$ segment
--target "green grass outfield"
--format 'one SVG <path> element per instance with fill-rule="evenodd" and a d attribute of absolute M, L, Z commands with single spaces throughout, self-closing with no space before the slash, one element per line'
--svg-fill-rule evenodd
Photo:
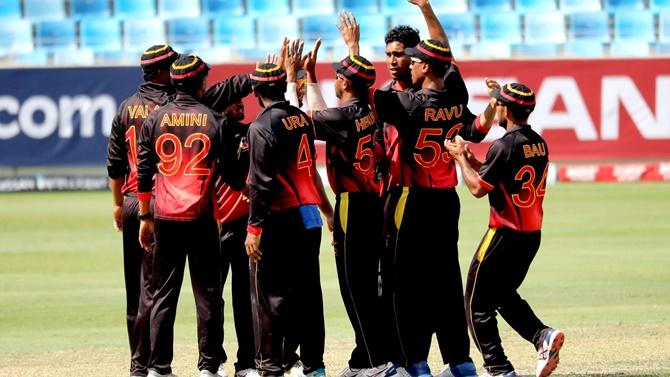
<path fill-rule="evenodd" d="M 566 331 L 566 341 L 557 375 L 670 375 L 670 184 L 563 184 L 549 187 L 545 202 L 545 224 L 541 249 L 520 292 L 528 300 L 545 323 Z M 106 192 L 89 193 L 34 193 L 0 194 L 0 376 L 127 376 L 128 355 L 125 325 L 121 237 L 112 229 L 110 193 Z M 328 371 L 332 377 L 345 365 L 353 340 L 338 290 L 332 251 L 324 241 L 321 260 L 327 331 L 326 360 Z M 174 372 L 181 377 L 196 376 L 196 340 L 194 304 L 189 284 L 184 284 L 176 323 Z M 461 189 L 462 206 L 460 251 L 462 271 L 467 268 L 472 254 L 485 229 L 488 215 L 488 201 L 475 199 Z M 511 360 L 522 375 L 534 374 L 535 358 L 533 347 L 502 324 L 502 338 Z M 229 304 L 226 308 L 226 351 L 233 356 L 236 349 Z M 436 373 L 441 369 L 439 353 L 434 346 L 429 362 Z M 472 357 L 481 367 L 481 355 L 473 348 Z M 231 359 L 227 364 L 229 373 L 233 371 Z M 422 310 L 432 310 L 429 302 Z"/>

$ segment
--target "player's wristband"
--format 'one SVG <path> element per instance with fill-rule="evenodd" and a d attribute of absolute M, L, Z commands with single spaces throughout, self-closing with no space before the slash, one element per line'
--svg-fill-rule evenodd
<path fill-rule="evenodd" d="M 247 228 L 247 232 L 254 235 L 260 235 L 262 232 L 262 228 L 249 224 L 248 224 Z"/>
<path fill-rule="evenodd" d="M 139 214 L 138 217 L 139 220 L 146 220 L 153 219 L 153 214 L 150 212 L 148 212 L 144 214 Z"/>

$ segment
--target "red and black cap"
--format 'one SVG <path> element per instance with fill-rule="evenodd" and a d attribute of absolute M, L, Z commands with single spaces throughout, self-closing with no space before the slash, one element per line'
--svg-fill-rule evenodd
<path fill-rule="evenodd" d="M 275 64 L 269 63 L 265 63 L 255 68 L 254 72 L 250 76 L 252 83 L 252 87 L 255 88 L 263 86 L 272 87 L 278 84 L 286 83 L 286 72 L 279 66 Z"/>
<path fill-rule="evenodd" d="M 147 49 L 142 55 L 140 60 L 140 64 L 144 71 L 155 71 L 159 69 L 169 69 L 172 63 L 179 58 L 179 55 L 170 45 L 165 44 L 161 45 L 154 45 Z"/>
<path fill-rule="evenodd" d="M 210 69 L 208 65 L 200 58 L 194 55 L 189 55 L 187 56 L 182 56 L 171 65 L 170 70 L 170 77 L 175 87 L 180 89 L 180 86 L 186 85 L 203 79 L 207 74 Z"/>
<path fill-rule="evenodd" d="M 337 73 L 344 75 L 347 79 L 364 83 L 370 86 L 375 82 L 376 76 L 376 72 L 372 63 L 362 56 L 356 55 L 348 55 L 346 58 L 339 62 L 331 64 Z"/>
<path fill-rule="evenodd" d="M 529 113 L 533 111 L 536 103 L 535 95 L 533 91 L 522 83 L 508 83 L 493 91 L 492 96 L 498 100 L 503 105 L 525 111 Z"/>
<path fill-rule="evenodd" d="M 450 48 L 443 43 L 437 40 L 429 39 L 431 40 L 423 40 L 415 47 L 406 48 L 405 51 L 407 55 L 420 59 L 421 61 L 433 64 L 439 64 L 450 65 L 453 60 L 453 56 Z"/>

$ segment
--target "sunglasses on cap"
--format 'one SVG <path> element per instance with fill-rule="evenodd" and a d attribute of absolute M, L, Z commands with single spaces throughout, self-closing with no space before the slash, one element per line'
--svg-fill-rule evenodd
<path fill-rule="evenodd" d="M 424 62 L 420 59 L 415 57 L 411 57 L 411 59 L 410 57 L 411 63 L 421 63 Z"/>

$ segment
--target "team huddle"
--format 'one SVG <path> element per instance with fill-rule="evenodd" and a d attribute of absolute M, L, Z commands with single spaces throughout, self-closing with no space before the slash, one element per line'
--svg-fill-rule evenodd
<path fill-rule="evenodd" d="M 421 41 L 416 28 L 396 26 L 385 37 L 390 82 L 375 87 L 376 69 L 359 51 L 360 27 L 352 14 L 342 12 L 338 26 L 350 55 L 333 65 L 336 74 L 335 91 L 341 107 L 329 108 L 323 99 L 316 72 L 320 40 L 304 55 L 302 41 L 284 39 L 278 51 L 253 70 L 207 86 L 209 66 L 196 55 L 180 55 L 168 45 L 153 45 L 140 57 L 145 79 L 138 91 L 121 104 L 109 137 L 108 164 L 115 227 L 123 233 L 124 263 L 131 376 L 172 376 L 173 326 L 187 258 L 196 306 L 200 376 L 226 376 L 223 343 L 223 286 L 231 270 L 234 324 L 238 342 L 234 377 L 283 376 L 324 377 L 325 326 L 319 262 L 323 217 L 332 235 L 340 292 L 355 335 L 355 346 L 341 377 L 432 377 L 427 361 L 433 334 L 437 339 L 444 366 L 438 377 L 475 377 L 478 373 L 470 354 L 470 335 L 483 357 L 485 376 L 516 377 L 515 369 L 504 353 L 496 322 L 497 313 L 538 350 L 536 376 L 547 377 L 556 369 L 565 334 L 543 324 L 517 292 L 539 248 L 549 149 L 543 139 L 526 122 L 535 105 L 534 92 L 521 83 L 500 84 L 486 79 L 490 101 L 479 116 L 468 110 L 468 94 L 445 33 L 428 0 L 408 0 L 422 11 L 431 38 Z M 460 203 L 456 190 L 456 163 L 470 192 L 478 198 L 488 194 L 491 210 L 488 228 L 470 264 L 464 293 L 458 257 Z M 465 141 L 477 143 L 485 138 L 496 117 L 506 133 L 492 144 L 483 162 L 477 159 Z M 316 167 L 315 140 L 325 141 L 328 183 L 336 197 L 332 206 Z M 252 124 L 245 124 L 242 99 L 253 93 L 263 109 Z"/>

